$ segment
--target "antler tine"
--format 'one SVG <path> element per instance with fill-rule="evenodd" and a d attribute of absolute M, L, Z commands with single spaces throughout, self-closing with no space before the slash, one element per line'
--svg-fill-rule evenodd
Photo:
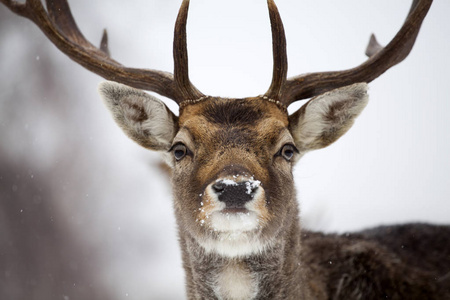
<path fill-rule="evenodd" d="M 108 36 L 107 31 L 108 30 L 104 29 L 102 37 L 100 44 L 100 50 L 104 53 L 109 57 L 110 57 L 110 53 L 108 43 Z"/>
<path fill-rule="evenodd" d="M 71 13 L 68 4 L 66 0 L 54 0 L 47 1 L 48 14 L 40 0 L 28 0 L 23 4 L 16 1 L 8 0 L 0 0 L 5 5 L 13 12 L 29 19 L 34 22 L 49 39 L 52 43 L 73 60 L 87 69 L 97 74 L 106 79 L 126 84 L 133 87 L 151 91 L 174 100 L 181 98 L 180 93 L 177 89 L 174 83 L 173 75 L 169 73 L 155 70 L 130 68 L 126 67 L 109 57 L 107 48 L 106 35 L 104 34 L 102 40 L 102 45 L 100 49 L 94 46 L 88 41 L 84 37 L 79 30 Z"/>
<path fill-rule="evenodd" d="M 201 92 L 196 89 L 191 83 L 189 79 L 188 64 L 187 39 L 186 34 L 186 27 L 189 5 L 189 0 L 183 0 L 182 4 L 179 11 L 176 22 L 174 36 L 173 52 L 174 60 L 174 77 L 176 85 L 182 96 L 180 101 L 187 100 L 195 100 L 204 96 Z"/>
<path fill-rule="evenodd" d="M 287 72 L 288 66 L 286 48 L 286 41 L 284 29 L 282 21 L 277 8 L 273 0 L 268 0 L 267 2 L 268 4 L 272 35 L 273 59 L 273 75 L 271 85 L 265 95 L 266 96 L 272 99 L 279 100 L 281 96 L 282 89 L 284 86 L 287 76 Z"/>
<path fill-rule="evenodd" d="M 74 43 L 81 45 L 88 48 L 96 49 L 97 48 L 87 40 L 79 29 L 74 19 L 69 6 L 67 0 L 46 0 L 46 4 L 49 17 L 58 28 L 66 37 Z M 110 57 L 108 46 L 108 39 L 106 29 L 105 29 L 102 37 L 99 49 L 105 54 Z"/>
<path fill-rule="evenodd" d="M 287 79 L 282 101 L 286 106 L 295 101 L 312 97 L 323 93 L 333 89 L 359 82 L 370 82 L 378 77 L 393 66 L 399 63 L 408 56 L 413 46 L 423 21 L 431 5 L 432 0 L 414 0 L 406 20 L 400 30 L 386 47 L 382 47 L 372 37 L 366 52 L 370 58 L 360 65 L 354 68 L 342 71 L 313 73 L 302 75 Z"/>
<path fill-rule="evenodd" d="M 0 0 L 0 2 L 4 4 L 6 6 L 13 12 L 21 16 L 29 18 L 28 17 L 28 12 L 27 10 L 26 3 L 18 3 L 17 1 L 7 0 Z"/>
<path fill-rule="evenodd" d="M 87 46 L 95 48 L 91 43 L 87 41 L 79 29 L 74 19 L 69 6 L 67 0 L 46 0 L 46 4 L 49 17 L 62 33 L 70 40 L 75 43 L 80 45 Z"/>
<path fill-rule="evenodd" d="M 383 48 L 379 43 L 376 38 L 374 34 L 372 34 L 369 41 L 368 45 L 365 52 L 366 56 L 371 57 L 379 51 L 383 49 Z"/>

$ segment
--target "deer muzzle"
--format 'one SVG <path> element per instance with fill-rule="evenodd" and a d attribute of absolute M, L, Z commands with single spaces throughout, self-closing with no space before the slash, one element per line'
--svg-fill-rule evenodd
<path fill-rule="evenodd" d="M 256 180 L 250 176 L 235 173 L 235 175 L 220 176 L 209 184 L 201 197 L 200 207 L 197 219 L 201 226 L 206 226 L 218 232 L 248 232 L 260 228 L 269 218 L 269 214 L 266 205 L 266 198 L 264 189 L 260 181 Z"/>
<path fill-rule="evenodd" d="M 245 209 L 245 205 L 249 202 L 253 200 L 260 186 L 260 182 L 255 180 L 248 180 L 237 182 L 233 180 L 229 179 L 224 179 L 220 180 L 217 180 L 211 187 L 213 191 L 217 196 L 217 199 L 225 204 L 225 209 L 232 212 L 235 209 L 237 213 Z"/>

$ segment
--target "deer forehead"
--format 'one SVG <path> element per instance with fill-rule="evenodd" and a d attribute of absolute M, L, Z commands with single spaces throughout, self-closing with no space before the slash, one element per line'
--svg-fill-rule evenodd
<path fill-rule="evenodd" d="M 187 136 L 182 131 L 188 131 L 193 144 L 197 147 L 202 146 L 234 148 L 263 145 L 270 145 L 276 143 L 280 137 L 280 133 L 288 127 L 288 116 L 274 104 L 258 98 L 233 99 L 219 98 L 214 98 L 196 104 L 187 106 L 181 111 L 179 119 L 179 127 L 181 130 L 177 136 Z"/>

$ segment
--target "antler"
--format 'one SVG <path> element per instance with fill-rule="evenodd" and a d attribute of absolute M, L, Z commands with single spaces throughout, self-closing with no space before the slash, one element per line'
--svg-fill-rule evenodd
<path fill-rule="evenodd" d="M 274 63 L 273 70 L 273 76 L 271 85 L 265 95 L 269 98 L 273 99 L 280 100 L 282 90 L 285 84 L 287 75 L 288 66 L 286 48 L 286 41 L 283 24 L 277 8 L 273 0 L 268 0 L 269 13 L 271 24 L 272 36 L 273 58 Z"/>
<path fill-rule="evenodd" d="M 156 70 L 130 68 L 122 65 L 111 58 L 109 54 L 107 33 L 105 29 L 99 49 L 91 44 L 83 35 L 78 28 L 70 10 L 67 0 L 46 0 L 47 12 L 43 6 L 40 0 L 26 0 L 25 4 L 11 0 L 0 0 L 4 4 L 15 13 L 29 19 L 35 23 L 53 44 L 73 60 L 89 70 L 106 79 L 122 83 L 133 87 L 155 92 L 174 100 L 179 103 L 187 99 L 195 99 L 203 95 L 189 82 L 187 64 L 186 35 L 186 22 L 189 0 L 184 0 L 177 19 L 174 43 L 175 76 L 170 73 Z"/>
<path fill-rule="evenodd" d="M 96 47 L 86 40 L 78 28 L 70 10 L 67 0 L 46 0 L 47 12 L 44 8 L 40 0 L 27 0 L 24 4 L 11 0 L 0 0 L 4 4 L 14 12 L 33 21 L 58 48 L 72 59 L 89 70 L 107 79 L 123 83 L 133 87 L 152 91 L 172 99 L 179 103 L 204 97 L 191 83 L 188 74 L 188 63 L 186 41 L 186 23 L 189 5 L 189 0 L 183 0 L 175 27 L 174 50 L 174 74 L 155 70 L 129 68 L 122 65 L 110 57 L 109 53 L 106 30 L 104 32 L 100 47 Z M 287 66 L 286 43 L 283 25 L 276 6 L 273 0 L 267 0 L 269 9 L 272 30 L 274 66 L 272 84 L 264 96 L 278 101 L 287 106 L 295 101 L 315 96 L 336 88 L 358 82 L 370 82 L 407 57 L 413 46 L 423 21 L 431 5 L 432 0 L 414 0 L 410 11 L 404 24 L 390 43 L 384 48 L 380 46 L 373 34 L 366 51 L 369 59 L 357 67 L 343 71 L 310 73 L 287 79 Z"/>
<path fill-rule="evenodd" d="M 274 72 L 272 84 L 265 95 L 282 103 L 287 106 L 295 101 L 312 97 L 323 93 L 333 89 L 359 82 L 370 82 L 378 77 L 393 66 L 399 63 L 408 56 L 413 46 L 423 21 L 432 3 L 432 0 L 414 0 L 406 20 L 400 30 L 386 47 L 381 47 L 376 40 L 373 34 L 371 38 L 365 54 L 370 58 L 360 65 L 354 68 L 342 71 L 311 73 L 297 76 L 283 81 L 278 78 L 285 76 L 287 69 L 287 64 L 284 33 L 282 23 L 273 0 L 268 0 L 272 29 L 274 48 Z M 278 47 L 275 43 L 279 43 Z"/>

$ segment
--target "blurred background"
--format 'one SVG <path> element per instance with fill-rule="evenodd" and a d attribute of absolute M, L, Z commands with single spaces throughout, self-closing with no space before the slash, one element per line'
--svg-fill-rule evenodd
<path fill-rule="evenodd" d="M 84 69 L 60 53 L 30 21 L 15 15 L 0 4 L 0 299 L 184 299 L 184 283 L 168 178 L 161 168 L 158 154 L 144 150 L 127 138 L 114 123 L 95 90 L 101 78 Z M 450 51 L 450 1 L 436 0 L 425 20 L 415 46 L 407 59 L 370 84 L 370 103 L 348 134 L 329 148 L 308 154 L 296 165 L 295 174 L 303 225 L 308 228 L 330 232 L 344 232 L 384 224 L 415 221 L 450 224 L 450 157 L 449 111 Z M 272 71 L 271 36 L 266 1 L 246 0 L 192 0 L 188 25 L 188 43 L 191 81 L 205 94 L 233 97 L 253 96 L 264 93 L 270 84 Z M 365 61 L 364 51 L 371 32 L 375 33 L 383 46 L 397 33 L 409 10 L 410 1 L 324 1 L 297 1 L 277 0 L 284 23 L 288 42 L 289 76 L 307 72 L 347 69 Z M 127 66 L 173 71 L 172 44 L 174 23 L 181 1 L 153 0 L 134 0 L 125 2 L 117 0 L 69 1 L 81 31 L 94 44 L 99 43 L 103 28 L 108 28 L 112 57 Z M 177 108 L 171 100 L 160 97 L 176 112 Z M 294 112 L 303 102 L 291 106 Z"/>

